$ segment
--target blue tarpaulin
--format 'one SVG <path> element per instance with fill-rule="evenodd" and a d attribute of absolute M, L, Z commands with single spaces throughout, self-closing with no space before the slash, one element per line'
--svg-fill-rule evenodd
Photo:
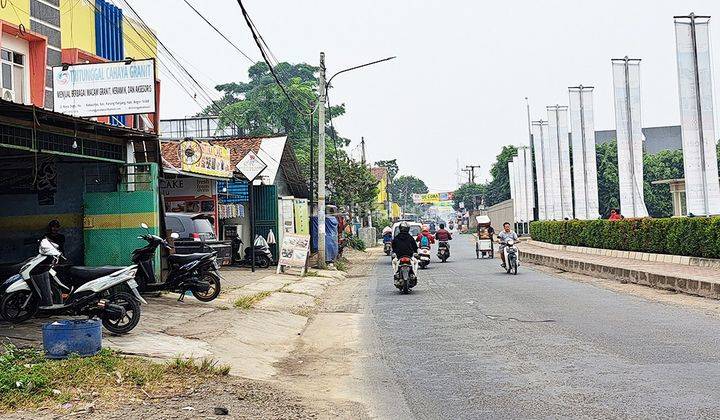
<path fill-rule="evenodd" d="M 326 262 L 334 261 L 336 259 L 338 252 L 338 222 L 336 218 L 328 215 L 325 222 L 326 237 L 325 241 L 326 257 Z M 318 219 L 316 215 L 311 218 L 311 250 L 316 253 L 318 249 Z"/>

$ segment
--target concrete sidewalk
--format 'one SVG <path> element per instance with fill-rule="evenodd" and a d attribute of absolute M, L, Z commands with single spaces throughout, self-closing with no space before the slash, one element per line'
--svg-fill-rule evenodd
<path fill-rule="evenodd" d="M 598 253 L 579 252 L 573 251 L 571 247 L 552 245 L 530 240 L 520 243 L 520 260 L 593 277 L 632 283 L 716 299 L 720 299 L 720 269 L 713 267 L 705 267 L 687 264 L 686 257 L 665 258 L 661 260 L 651 261 L 636 257 L 635 253 L 610 253 L 600 249 Z"/>

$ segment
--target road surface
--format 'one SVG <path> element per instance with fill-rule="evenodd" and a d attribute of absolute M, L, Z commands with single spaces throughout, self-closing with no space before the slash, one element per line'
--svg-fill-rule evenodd
<path fill-rule="evenodd" d="M 420 282 L 410 295 L 399 295 L 392 283 L 390 263 L 385 256 L 377 265 L 368 285 L 368 320 L 362 328 L 368 351 L 377 353 L 364 364 L 365 380 L 370 382 L 374 416 L 389 418 L 528 418 L 585 417 L 602 418 L 717 417 L 720 410 L 720 319 L 692 309 L 668 305 L 539 272 L 521 266 L 517 276 L 507 275 L 499 268 L 499 260 L 476 260 L 470 237 L 457 235 L 452 244 L 452 259 L 443 265 L 435 257 L 428 269 L 421 272 Z"/>

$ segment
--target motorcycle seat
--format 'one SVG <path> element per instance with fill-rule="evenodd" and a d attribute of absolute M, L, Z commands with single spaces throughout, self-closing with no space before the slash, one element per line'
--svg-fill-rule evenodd
<path fill-rule="evenodd" d="M 172 254 L 168 256 L 168 262 L 182 264 L 210 257 L 216 253 L 193 253 L 191 254 Z"/>
<path fill-rule="evenodd" d="M 106 266 L 96 267 L 74 266 L 69 269 L 69 274 L 74 280 L 82 282 L 86 282 L 100 278 L 108 275 L 120 270 L 127 268 L 127 267 Z"/>

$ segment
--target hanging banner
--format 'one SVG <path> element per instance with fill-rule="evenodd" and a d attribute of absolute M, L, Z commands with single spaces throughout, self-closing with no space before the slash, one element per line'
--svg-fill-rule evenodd
<path fill-rule="evenodd" d="M 454 192 L 444 192 L 440 193 L 413 194 L 412 195 L 412 199 L 415 204 L 433 204 L 437 203 L 441 201 L 450 201 L 454 199 Z"/>
<path fill-rule="evenodd" d="M 621 212 L 625 217 L 647 217 L 648 213 L 644 203 L 643 172 L 643 154 L 642 143 L 643 139 L 641 113 L 640 68 L 640 59 L 612 59 L 616 123 L 618 158 L 618 171 Z"/>
<path fill-rule="evenodd" d="M 78 64 L 53 67 L 53 111 L 79 117 L 90 117 L 155 113 L 155 63 L 153 59 L 128 61 L 123 61 L 92 64 Z"/>
<path fill-rule="evenodd" d="M 516 187 L 515 165 L 513 159 L 508 162 L 508 172 L 510 192 L 510 196 L 513 201 L 513 221 L 517 222 L 519 218 L 518 215 L 518 196 L 517 192 Z"/>
<path fill-rule="evenodd" d="M 551 218 L 552 210 L 552 206 L 548 189 L 545 180 L 552 179 L 548 172 L 550 167 L 545 164 L 546 160 L 546 144 L 548 141 L 547 122 L 541 120 L 532 122 L 532 127 L 533 145 L 535 160 L 535 170 L 537 182 L 538 205 L 538 216 L 539 220 L 547 220 Z"/>
<path fill-rule="evenodd" d="M 720 183 L 716 158 L 712 76 L 711 55 L 709 36 L 709 17 L 689 16 L 675 18 L 676 42 L 683 153 L 685 186 L 687 213 L 697 215 L 720 215 Z"/>
<path fill-rule="evenodd" d="M 533 220 L 534 197 L 534 185 L 532 173 L 530 148 L 524 146 L 518 148 L 518 155 L 512 159 L 515 163 L 516 185 L 518 190 L 519 208 L 519 220 L 522 222 L 528 222 Z"/>
<path fill-rule="evenodd" d="M 567 106 L 547 106 L 548 118 L 549 144 L 550 157 L 546 163 L 550 165 L 550 171 L 552 182 L 548 185 L 551 186 L 553 209 L 552 219 L 558 220 L 569 219 L 573 218 L 572 190 L 571 179 L 571 167 L 569 149 L 569 142 L 567 118 L 568 110 Z"/>
<path fill-rule="evenodd" d="M 578 86 L 569 88 L 570 112 L 572 131 L 573 168 L 575 218 L 583 220 L 599 218 L 599 211 L 595 138 L 593 104 L 593 87 Z"/>

